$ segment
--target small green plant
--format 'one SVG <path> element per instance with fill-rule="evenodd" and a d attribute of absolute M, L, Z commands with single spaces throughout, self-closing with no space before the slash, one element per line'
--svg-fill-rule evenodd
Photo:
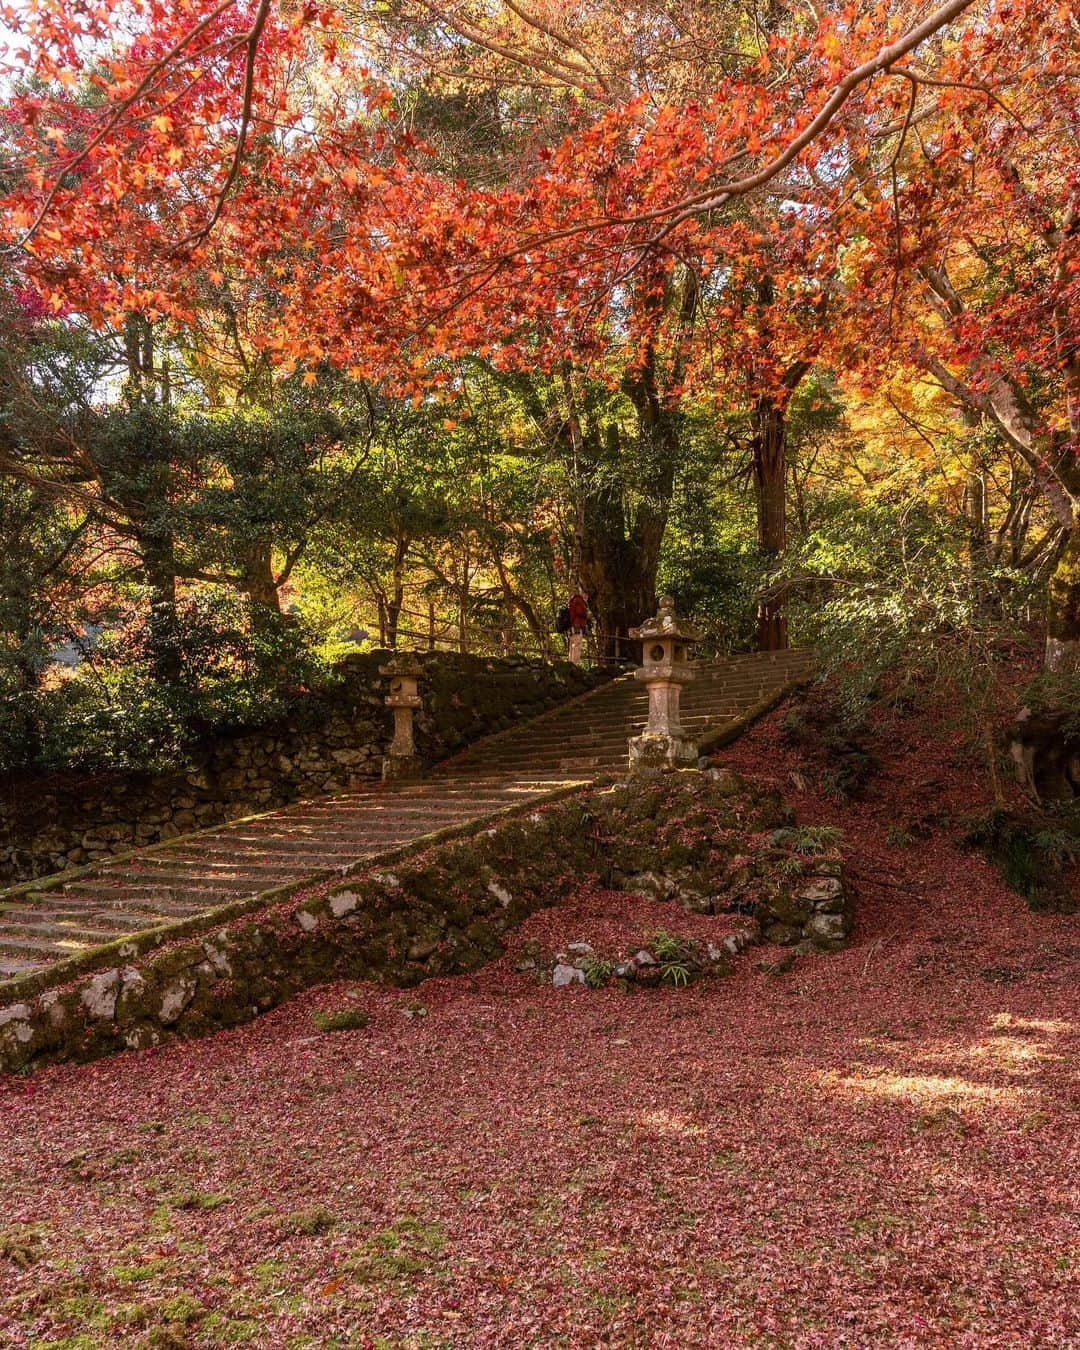
<path fill-rule="evenodd" d="M 367 1028 L 370 1019 L 367 1011 L 358 1007 L 340 1009 L 332 1012 L 315 1012 L 312 1019 L 316 1028 L 323 1032 L 335 1032 Z"/>
<path fill-rule="evenodd" d="M 915 837 L 905 826 L 894 825 L 889 827 L 887 834 L 887 842 L 891 845 L 901 847 L 907 847 L 911 845 L 915 842 Z"/>
<path fill-rule="evenodd" d="M 611 962 L 600 958 L 594 958 L 589 960 L 583 971 L 587 986 L 595 989 L 600 988 L 607 983 L 613 971 L 613 966 Z"/>
<path fill-rule="evenodd" d="M 660 965 L 661 980 L 678 988 L 686 985 L 690 982 L 691 966 L 691 946 L 687 939 L 660 930 L 652 935 L 650 945 Z"/>
<path fill-rule="evenodd" d="M 782 847 L 805 856 L 816 856 L 835 851 L 842 844 L 843 834 L 839 828 L 831 826 L 789 826 L 774 831 L 771 837 L 771 843 L 775 846 Z"/>
<path fill-rule="evenodd" d="M 681 962 L 663 962 L 661 966 L 661 979 L 675 987 L 681 987 L 687 985 L 690 979 L 690 971 L 688 966 Z"/>
<path fill-rule="evenodd" d="M 841 843 L 843 835 L 839 828 L 832 826 L 805 826 L 794 829 L 793 845 L 798 852 L 808 855 L 818 855 L 835 850 Z"/>
<path fill-rule="evenodd" d="M 684 956 L 686 946 L 685 939 L 669 933 L 665 930 L 657 930 L 652 936 L 649 943 L 651 949 L 659 961 L 680 959 Z"/>
<path fill-rule="evenodd" d="M 1032 836 L 1032 844 L 1044 853 L 1055 867 L 1061 868 L 1080 861 L 1080 836 L 1065 828 L 1036 830 Z"/>

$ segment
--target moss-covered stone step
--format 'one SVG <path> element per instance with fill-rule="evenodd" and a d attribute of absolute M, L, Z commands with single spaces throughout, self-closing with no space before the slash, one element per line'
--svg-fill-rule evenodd
<path fill-rule="evenodd" d="M 146 860 L 137 873 L 130 874 L 149 884 L 169 887 L 187 882 L 194 866 L 208 885 L 249 881 L 271 884 L 277 879 L 287 880 L 295 871 L 286 863 L 291 863 L 291 855 L 285 854 L 277 864 L 246 863 L 215 861 L 202 855 L 192 859 L 175 858 Z"/>
<path fill-rule="evenodd" d="M 144 921 L 148 915 L 159 914 L 166 920 L 183 917 L 191 912 L 195 905 L 172 902 L 160 896 L 145 900 L 123 896 L 118 892 L 114 894 L 93 893 L 85 895 L 73 895 L 66 893 L 31 892 L 25 898 L 27 906 L 69 907 L 80 912 L 94 912 L 123 915 L 141 916 Z M 0 918 L 6 918 L 12 907 L 5 904 L 0 910 Z"/>
<path fill-rule="evenodd" d="M 17 956 L 24 955 L 36 956 L 44 960 L 53 959 L 62 955 L 70 955 L 73 951 L 89 946 L 101 945 L 108 938 L 101 938 L 95 943 L 90 944 L 72 943 L 50 938 L 21 938 L 3 932 L 0 936 L 0 953 Z"/>
<path fill-rule="evenodd" d="M 42 963 L 0 955 L 0 978 L 7 980 L 30 973 L 41 968 Z"/>
<path fill-rule="evenodd" d="M 30 905 L 6 907 L 2 915 L 5 926 L 22 931 L 35 928 L 42 923 L 91 923 L 96 927 L 104 928 L 119 932 L 126 928 L 137 928 L 146 925 L 146 915 L 102 908 L 89 902 L 84 904 L 59 907 L 44 905 Z"/>
<path fill-rule="evenodd" d="M 44 920 L 35 924 L 30 923 L 21 925 L 18 930 L 20 936 L 25 935 L 25 939 L 32 942 L 43 939 L 50 942 L 65 940 L 75 940 L 81 945 L 94 946 L 110 940 L 121 934 L 124 930 L 109 926 L 78 923 L 70 919 L 52 920 Z"/>
<path fill-rule="evenodd" d="M 140 898 L 151 900 L 168 900 L 174 897 L 178 887 L 190 890 L 218 891 L 224 885 L 233 890 L 240 881 L 219 884 L 208 878 L 202 879 L 197 866 L 190 869 L 178 870 L 174 873 L 148 875 L 144 872 L 134 870 L 107 878 L 90 880 L 74 884 L 67 893 L 91 900 L 119 899 L 126 895 L 132 896 L 137 892 Z"/>

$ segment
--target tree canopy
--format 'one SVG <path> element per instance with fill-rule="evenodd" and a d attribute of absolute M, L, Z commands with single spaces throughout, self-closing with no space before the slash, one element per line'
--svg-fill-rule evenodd
<path fill-rule="evenodd" d="M 281 0 L 104 0 L 88 6 L 37 0 L 0 9 L 8 32 L 0 139 L 0 296 L 7 332 L 1 370 L 0 471 L 102 554 L 106 573 L 162 622 L 192 587 L 225 586 L 273 616 L 292 602 L 324 624 L 375 626 L 382 641 L 446 627 L 508 633 L 515 622 L 544 649 L 560 594 L 580 581 L 593 593 L 602 641 L 615 644 L 652 604 L 661 576 L 722 621 L 728 640 L 783 646 L 791 616 L 830 572 L 814 523 L 882 506 L 881 523 L 906 493 L 946 519 L 979 611 L 1024 613 L 1047 598 L 1046 661 L 1066 665 L 1080 642 L 1080 300 L 1077 21 L 1072 5 L 1035 0 L 799 4 L 649 0 L 633 9 L 607 0 L 396 0 L 391 4 Z M 738 604 L 709 592 L 709 576 L 744 595 Z"/>

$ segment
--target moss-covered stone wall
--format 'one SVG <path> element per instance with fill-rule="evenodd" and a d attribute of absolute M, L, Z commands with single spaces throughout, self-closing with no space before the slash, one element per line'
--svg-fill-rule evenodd
<path fill-rule="evenodd" d="M 585 878 L 598 878 L 603 885 L 633 889 L 656 877 L 666 899 L 704 911 L 738 911 L 770 940 L 828 949 L 841 945 L 852 921 L 838 858 L 811 832 L 800 832 L 780 797 L 726 774 L 687 772 L 651 781 L 599 786 L 503 821 L 472 837 L 407 857 L 392 867 L 341 884 L 296 892 L 271 908 L 138 957 L 0 1009 L 0 1068 L 10 1071 L 62 1059 L 87 1060 L 116 1050 L 154 1045 L 171 1036 L 197 1036 L 249 1020 L 305 988 L 335 978 L 369 979 L 408 987 L 428 977 L 472 971 L 500 954 L 507 934 L 529 914 L 562 899 Z M 833 920 L 814 927 L 816 892 Z"/>

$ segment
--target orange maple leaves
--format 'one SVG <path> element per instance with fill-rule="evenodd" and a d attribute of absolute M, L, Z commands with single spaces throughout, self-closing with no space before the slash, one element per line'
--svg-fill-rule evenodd
<path fill-rule="evenodd" d="M 771 360 L 781 367 L 827 341 L 839 353 L 846 333 L 821 297 L 844 289 L 872 302 L 868 279 L 880 294 L 942 234 L 920 205 L 932 198 L 943 219 L 972 221 L 959 203 L 964 156 L 989 137 L 992 152 L 1019 133 L 1008 114 L 1009 81 L 1030 70 L 1029 52 L 1051 73 L 1062 46 L 1037 0 L 946 5 L 953 19 L 974 7 L 979 21 L 900 50 L 924 18 L 916 6 L 824 8 L 815 24 L 789 23 L 747 54 L 710 96 L 668 102 L 652 89 L 618 95 L 597 52 L 589 79 L 607 89 L 598 113 L 579 101 L 561 139 L 547 131 L 496 183 L 465 182 L 408 124 L 408 92 L 371 73 L 372 48 L 338 4 L 286 7 L 245 0 L 126 3 L 124 37 L 107 42 L 122 10 L 111 0 L 70 12 L 59 0 L 37 0 L 16 22 L 32 41 L 32 67 L 42 82 L 9 98 L 1 137 L 17 170 L 4 201 L 3 233 L 44 295 L 105 322 L 137 307 L 185 324 L 196 308 L 238 294 L 257 297 L 257 339 L 284 369 L 328 360 L 378 378 L 420 385 L 438 359 L 476 353 L 497 364 L 556 367 L 568 352 L 599 363 L 608 347 L 687 340 L 668 301 L 674 274 L 687 268 L 699 278 L 691 369 L 709 373 Z M 587 65 L 583 38 L 537 9 L 529 40 L 561 41 L 563 62 Z M 1068 108 L 1049 81 L 1036 113 L 1058 127 Z M 853 110 L 865 136 L 868 179 L 854 173 Z M 752 293 L 763 275 L 776 295 L 764 325 Z"/>

